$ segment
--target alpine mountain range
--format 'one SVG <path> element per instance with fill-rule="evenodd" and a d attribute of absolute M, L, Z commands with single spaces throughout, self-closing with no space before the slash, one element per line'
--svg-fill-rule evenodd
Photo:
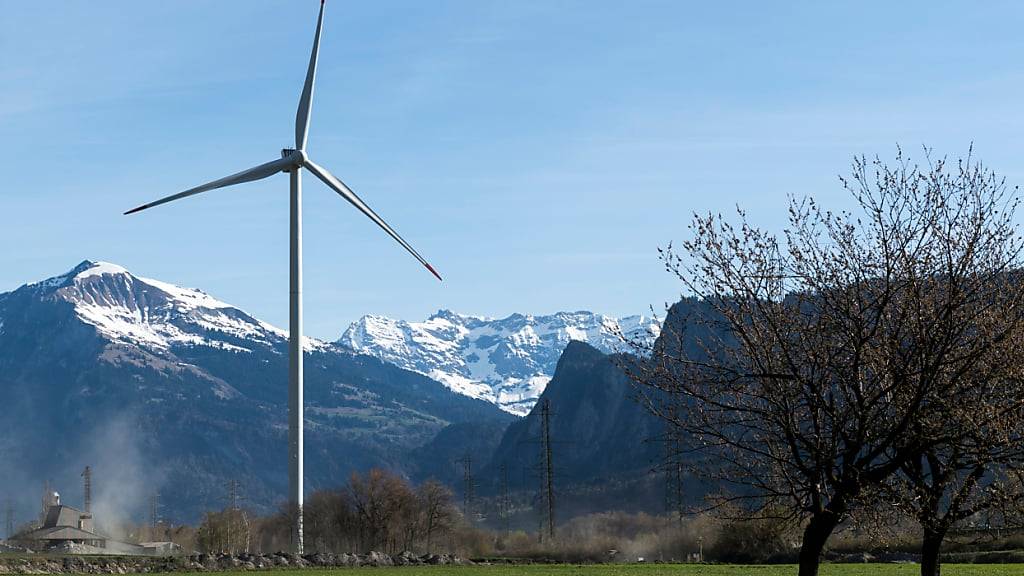
<path fill-rule="evenodd" d="M 634 316 L 618 319 L 586 311 L 558 313 L 546 316 L 514 314 L 502 319 L 468 316 L 442 310 L 423 322 L 414 323 L 377 316 L 365 316 L 348 328 L 337 344 L 352 352 L 373 356 L 400 367 L 429 376 L 454 391 L 470 397 L 489 401 L 514 414 L 525 415 L 530 411 L 552 377 L 559 358 L 570 341 L 586 342 L 606 354 L 624 351 L 630 342 L 638 340 L 650 343 L 660 334 L 660 324 L 650 317 Z"/>
<path fill-rule="evenodd" d="M 0 295 L 0 393 L 9 407 L 0 416 L 0 480 L 23 515 L 31 513 L 44 479 L 72 494 L 82 468 L 91 465 L 95 475 L 94 501 L 101 510 L 109 500 L 108 517 L 132 518 L 144 509 L 156 491 L 176 521 L 189 521 L 223 505 L 225 481 L 239 480 L 251 506 L 266 510 L 283 500 L 288 472 L 279 463 L 287 448 L 287 333 L 201 291 L 136 276 L 116 264 L 85 261 L 68 272 Z M 335 343 L 305 338 L 307 457 L 306 483 L 309 490 L 343 484 L 350 473 L 384 466 L 416 479 L 447 476 L 455 467 L 448 460 L 471 448 L 484 453 L 485 464 L 510 434 L 525 434 L 523 426 L 508 428 L 530 411 L 557 375 L 571 342 L 578 342 L 572 373 L 582 373 L 626 348 L 622 336 L 653 342 L 658 335 L 659 322 L 643 315 L 617 319 L 585 311 L 538 316 L 515 314 L 497 320 L 442 310 L 421 323 L 366 315 L 348 327 Z M 600 378 L 603 388 L 625 385 L 606 374 Z M 639 459 L 625 467 L 643 468 Z"/>

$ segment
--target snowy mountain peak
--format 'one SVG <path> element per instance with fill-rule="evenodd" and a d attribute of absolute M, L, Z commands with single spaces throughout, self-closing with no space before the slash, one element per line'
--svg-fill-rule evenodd
<path fill-rule="evenodd" d="M 93 274 L 111 273 L 118 274 L 127 273 L 127 270 L 119 266 L 103 262 L 94 262 L 89 260 L 85 260 L 66 273 L 27 286 L 39 289 L 43 289 L 60 288 L 72 283 L 81 277 L 87 277 Z"/>
<path fill-rule="evenodd" d="M 552 376 L 559 357 L 567 344 L 574 340 L 586 342 L 605 352 L 618 352 L 627 349 L 620 336 L 637 337 L 653 341 L 661 330 L 659 324 L 651 318 L 636 316 L 618 319 L 586 311 L 562 312 L 545 316 L 515 314 L 499 319 L 458 314 L 449 310 L 440 310 L 423 322 L 413 323 L 374 315 L 364 316 L 347 329 L 337 344 L 356 353 L 371 355 L 406 369 L 419 372 L 443 383 L 454 391 L 493 402 L 509 412 L 523 414 L 529 411 Z"/>
<path fill-rule="evenodd" d="M 95 276 L 112 275 L 121 275 L 130 274 L 126 269 L 118 265 L 106 262 L 93 262 L 86 260 L 73 270 L 74 274 L 74 279 L 79 280 Z"/>
<path fill-rule="evenodd" d="M 108 262 L 85 260 L 65 274 L 23 287 L 45 296 L 63 300 L 73 305 L 76 316 L 85 323 L 94 326 L 99 333 L 111 341 L 137 345 L 153 351 L 167 351 L 179 346 L 202 346 L 246 352 L 256 346 L 272 347 L 287 340 L 287 332 L 255 319 L 242 311 L 201 291 L 134 275 L 122 266 Z M 303 343 L 308 349 L 325 348 L 325 343 L 306 338 Z"/>
<path fill-rule="evenodd" d="M 466 318 L 472 318 L 474 317 L 464 316 L 460 315 L 450 310 L 446 309 L 439 309 L 436 313 L 432 315 L 429 319 L 442 319 L 452 321 L 460 321 Z M 479 317 L 477 318 L 481 320 L 485 320 L 487 318 Z"/>

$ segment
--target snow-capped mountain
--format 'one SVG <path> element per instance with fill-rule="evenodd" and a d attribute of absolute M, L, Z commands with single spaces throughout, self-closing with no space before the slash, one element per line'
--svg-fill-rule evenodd
<path fill-rule="evenodd" d="M 512 315 L 501 320 L 457 314 L 443 309 L 423 322 L 409 322 L 378 316 L 365 316 L 350 326 L 336 344 L 351 351 L 376 357 L 400 367 L 426 375 L 465 395 L 492 402 L 509 412 L 522 415 L 528 413 L 553 375 L 559 358 L 569 341 L 583 341 L 605 353 L 627 350 L 620 335 L 654 342 L 660 331 L 659 323 L 650 317 L 634 316 L 618 319 L 586 311 L 558 313 L 546 316 Z"/>
<path fill-rule="evenodd" d="M 72 304 L 76 315 L 80 320 L 95 327 L 101 335 L 113 341 L 138 345 L 151 350 L 167 351 L 177 346 L 203 346 L 242 352 L 252 352 L 251 345 L 274 346 L 287 341 L 287 332 L 252 317 L 232 306 L 216 299 L 197 289 L 183 288 L 161 281 L 135 276 L 122 267 L 112 263 L 85 261 L 66 274 L 32 284 L 27 287 Z M 328 344 L 308 338 L 304 338 L 304 349 L 324 349 Z"/>
<path fill-rule="evenodd" d="M 287 480 L 287 333 L 203 292 L 137 276 L 114 264 L 86 261 L 65 274 L 0 294 L 0 400 L 0 485 L 13 494 L 36 495 L 38 478 L 48 478 L 67 487 L 78 485 L 82 468 L 91 464 L 102 487 L 135 487 L 116 498 L 123 514 L 144 508 L 147 490 L 160 489 L 162 502 L 180 519 L 195 520 L 204 511 L 222 505 L 223 486 L 228 479 L 240 480 L 252 505 L 268 511 L 284 497 Z M 355 355 L 332 344 L 307 339 L 305 368 L 306 480 L 308 487 L 341 485 L 351 472 L 380 467 L 414 475 L 413 454 L 447 426 L 468 423 L 499 427 L 513 418 L 492 404 L 455 393 L 438 382 L 371 357 Z"/>

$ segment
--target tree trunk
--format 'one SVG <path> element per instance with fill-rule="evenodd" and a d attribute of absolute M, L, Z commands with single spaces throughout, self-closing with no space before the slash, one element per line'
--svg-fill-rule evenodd
<path fill-rule="evenodd" d="M 432 518 L 428 523 L 426 529 L 426 554 L 432 554 L 432 537 L 434 530 Z"/>
<path fill-rule="evenodd" d="M 941 545 L 944 539 L 945 531 L 925 528 L 921 548 L 921 576 L 940 576 L 941 567 L 939 560 L 939 556 Z"/>
<path fill-rule="evenodd" d="M 829 511 L 824 511 L 812 517 L 804 531 L 799 557 L 799 576 L 817 576 L 822 552 L 828 540 L 839 521 L 839 515 Z"/>

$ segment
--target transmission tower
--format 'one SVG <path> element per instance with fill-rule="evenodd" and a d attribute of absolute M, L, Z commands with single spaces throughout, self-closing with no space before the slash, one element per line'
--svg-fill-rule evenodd
<path fill-rule="evenodd" d="M 9 540 L 14 536 L 15 529 L 14 512 L 13 504 L 10 498 L 8 498 L 5 503 L 5 507 L 4 511 L 6 528 L 6 539 Z"/>
<path fill-rule="evenodd" d="M 153 529 L 157 527 L 159 523 L 159 491 L 153 491 L 150 497 L 150 525 Z"/>
<path fill-rule="evenodd" d="M 511 500 L 509 486 L 509 469 L 507 463 L 503 462 L 500 466 L 501 482 L 501 494 L 499 504 L 500 517 L 503 521 L 505 531 L 507 536 L 511 534 L 510 518 L 511 516 Z"/>
<path fill-rule="evenodd" d="M 238 480 L 232 479 L 227 482 L 227 487 L 228 493 L 227 495 L 229 510 L 236 510 L 239 508 L 238 503 L 240 498 L 239 493 L 239 488 L 240 484 Z"/>
<path fill-rule="evenodd" d="M 542 420 L 542 438 L 544 491 L 547 516 L 547 527 L 549 537 L 552 541 L 555 537 L 555 507 L 553 483 L 554 479 L 553 452 L 550 427 L 550 401 L 546 397 L 542 402 L 541 414 Z"/>
<path fill-rule="evenodd" d="M 681 456 L 683 451 L 682 442 L 682 436 L 678 427 L 673 424 L 676 414 L 676 409 L 673 405 L 669 410 L 664 437 L 664 460 L 662 465 L 665 481 L 665 508 L 668 515 L 673 516 L 681 526 L 686 514 L 684 496 L 684 464 Z"/>
<path fill-rule="evenodd" d="M 538 445 L 540 449 L 537 462 L 533 469 L 539 479 L 540 484 L 536 500 L 538 507 L 538 541 L 543 541 L 545 536 L 550 539 L 555 539 L 555 524 L 556 512 L 554 482 L 556 470 L 553 459 L 554 445 L 556 441 L 552 439 L 551 422 L 552 413 L 549 399 L 545 398 L 538 403 L 540 410 L 531 412 L 529 416 L 541 418 L 539 436 L 522 442 Z"/>
<path fill-rule="evenodd" d="M 87 514 L 91 513 L 91 499 L 92 477 L 91 466 L 86 466 L 81 475 L 83 479 L 83 490 L 84 512 Z"/>
<path fill-rule="evenodd" d="M 456 462 L 462 464 L 463 474 L 463 510 L 466 517 L 472 522 L 474 506 L 474 491 L 475 486 L 472 469 L 472 456 L 468 453 L 462 458 Z"/>
<path fill-rule="evenodd" d="M 52 499 L 52 492 L 50 480 L 45 480 L 43 487 L 43 494 L 41 504 L 40 524 L 44 523 L 47 515 L 48 509 Z"/>

